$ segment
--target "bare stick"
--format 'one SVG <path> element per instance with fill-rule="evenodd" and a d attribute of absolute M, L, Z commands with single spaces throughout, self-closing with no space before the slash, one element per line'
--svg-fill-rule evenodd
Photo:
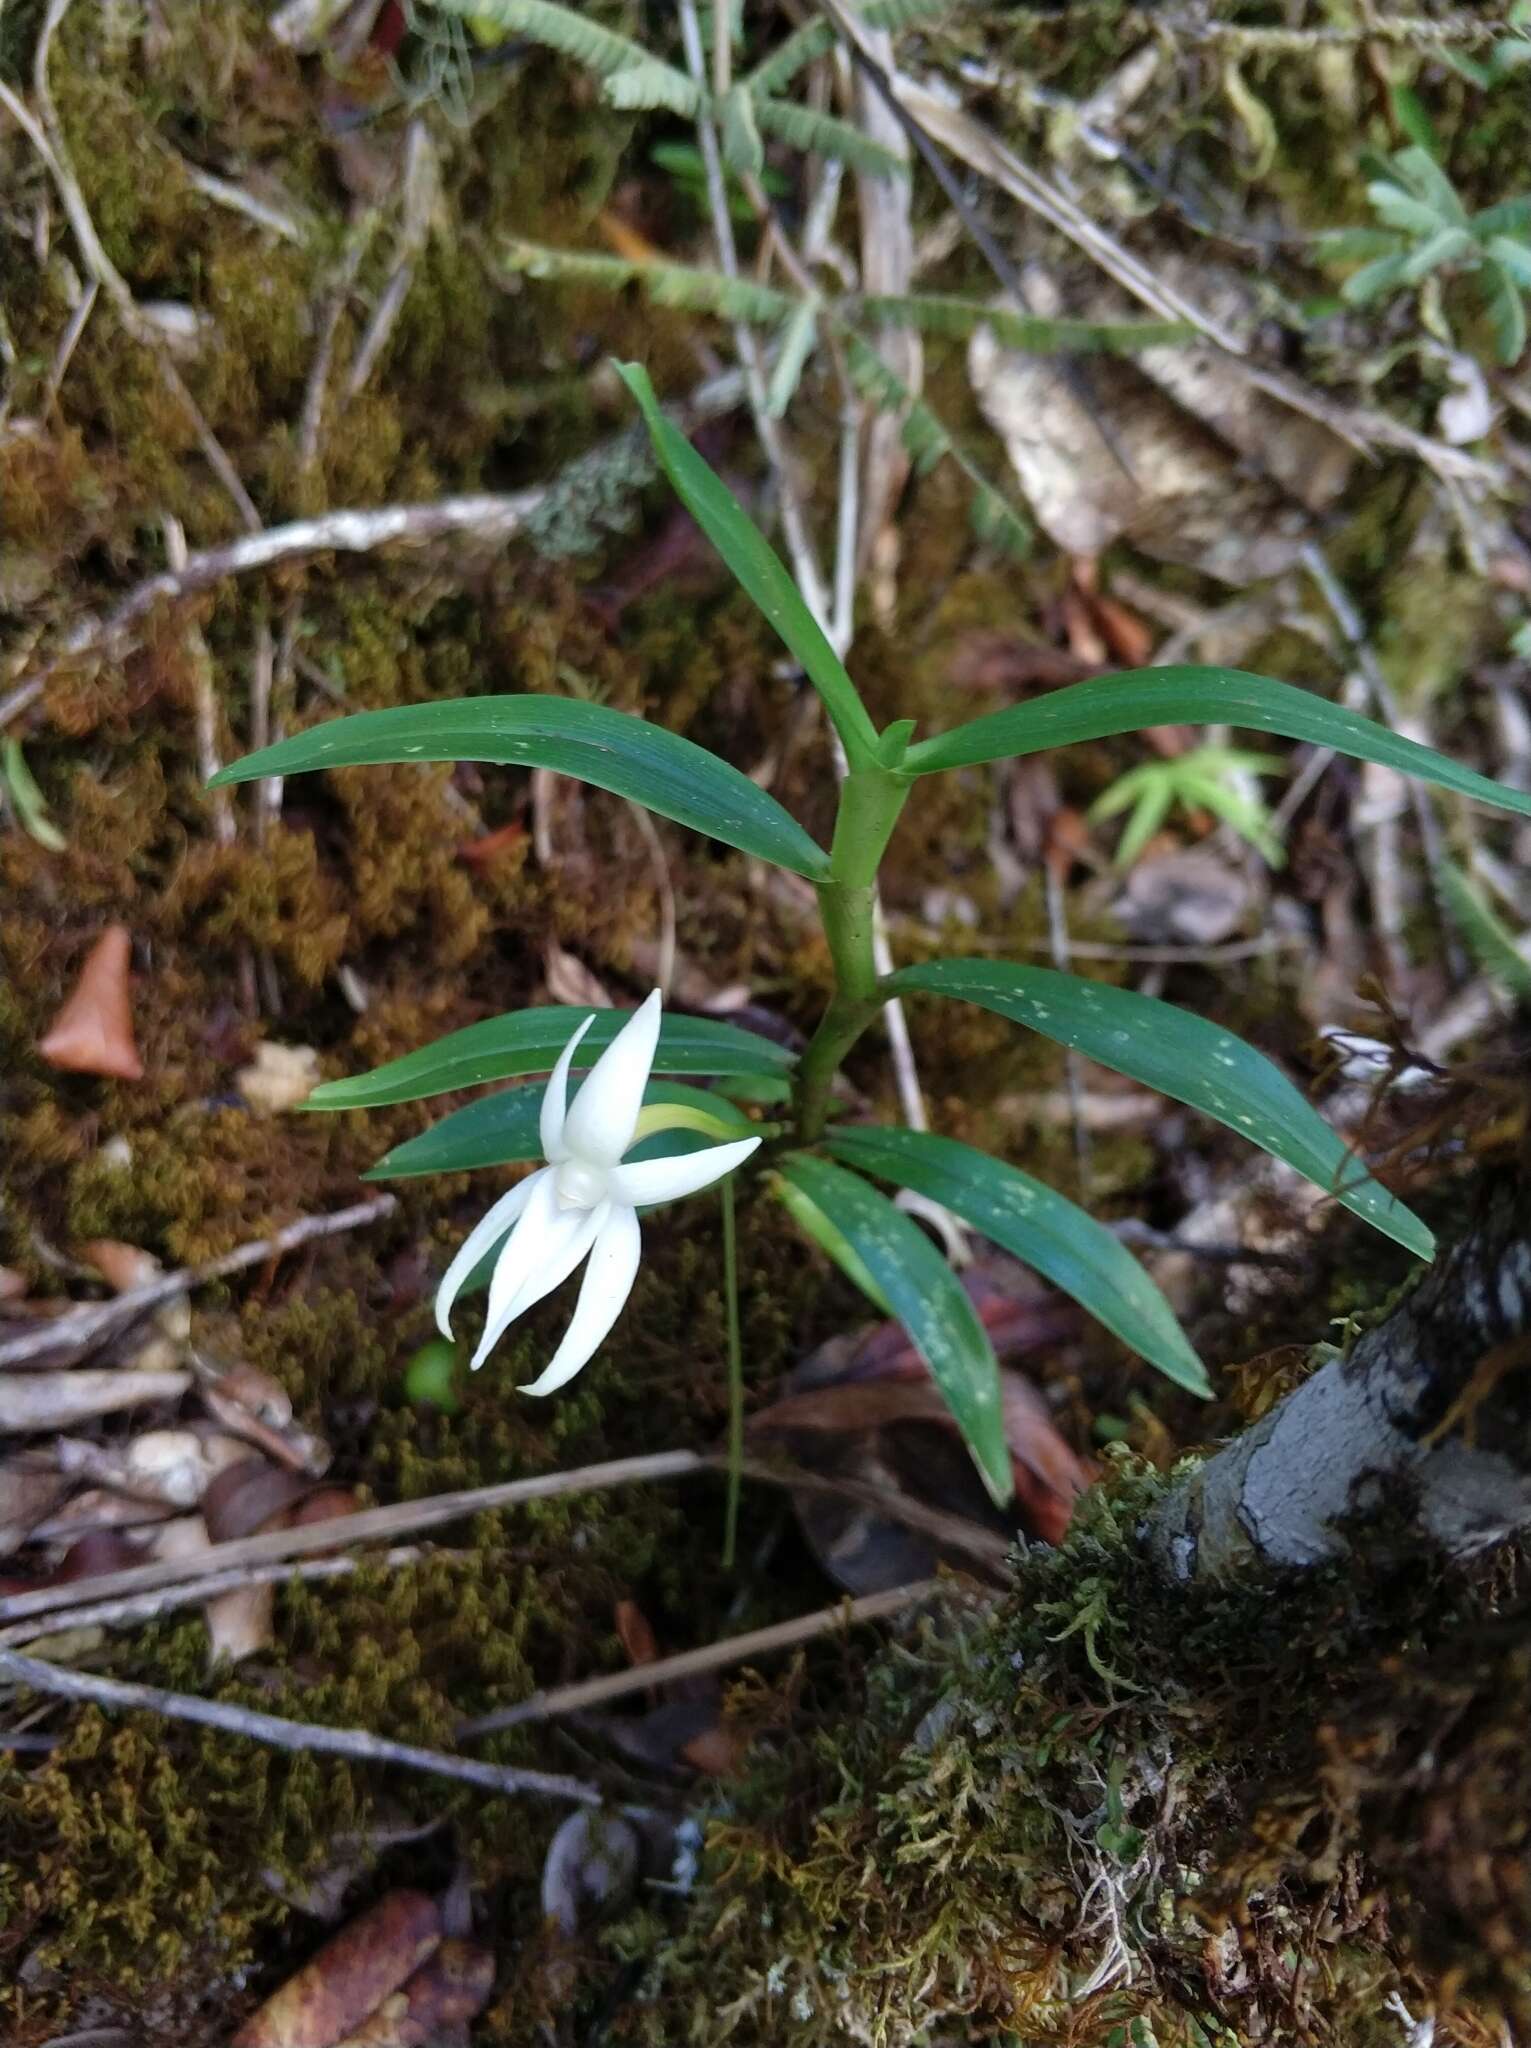
<path fill-rule="evenodd" d="M 301 1218 L 264 1239 L 251 1242 L 202 1265 L 166 1274 L 143 1286 L 103 1302 L 83 1304 L 0 1344 L 0 1368 L 25 1364 L 63 1351 L 80 1355 L 128 1327 L 153 1308 L 210 1282 L 267 1262 L 308 1243 L 370 1224 L 395 1211 L 397 1198 L 386 1193 L 332 1214 Z"/>
<path fill-rule="evenodd" d="M 56 1586 L 0 1597 L 0 1624 L 61 1612 L 104 1599 L 150 1592 L 223 1570 L 251 1566 L 333 1549 L 339 1540 L 351 1545 L 415 1534 L 481 1513 L 628 1484 L 723 1471 L 725 1459 L 681 1448 L 452 1492 L 363 1511 L 345 1518 L 342 1533 L 330 1522 L 274 1531 L 214 1546 L 191 1559 L 155 1562 Z M 962 1518 L 908 1498 L 754 1459 L 746 1459 L 742 1468 L 749 1477 L 793 1489 L 822 1492 L 854 1499 L 972 1556 L 992 1570 L 1002 1567 L 1009 1549 L 1005 1539 Z"/>
<path fill-rule="evenodd" d="M 459 1725 L 455 1733 L 460 1741 L 595 1706 L 639 1692 L 732 1665 L 891 1615 L 931 1598 L 946 1582 L 931 1579 L 846 1601 L 811 1614 L 706 1645 L 627 1670 L 537 1693 L 516 1705 Z"/>
<path fill-rule="evenodd" d="M 399 1546 L 367 1558 L 346 1556 L 225 1569 L 156 1591 L 97 1601 L 70 1610 L 61 1625 L 71 1629 L 90 1626 L 111 1626 L 148 1620 L 179 1607 L 199 1604 L 225 1593 L 270 1584 L 331 1579 L 351 1574 L 363 1565 L 393 1568 L 414 1563 L 428 1555 L 435 1559 L 449 1559 L 458 1553 L 425 1550 L 418 1546 Z M 34 1621 L 14 1624 L 0 1632 L 0 1646 L 32 1640 L 55 1629 L 55 1623 L 45 1615 Z M 210 1550 L 186 1563 L 195 1565 L 214 1553 Z M 337 1533 L 345 1528 L 341 1518 Z"/>
<path fill-rule="evenodd" d="M 381 1763 L 466 1781 L 501 1794 L 529 1794 L 585 1805 L 601 1805 L 602 1793 L 594 1786 L 570 1776 L 458 1758 L 412 1744 L 398 1742 L 357 1729 L 336 1728 L 279 1717 L 243 1707 L 75 1671 L 7 1649 L 0 1649 L 0 1676 L 48 1695 L 130 1712 L 145 1712 L 206 1726 L 293 1753 L 316 1752 Z"/>

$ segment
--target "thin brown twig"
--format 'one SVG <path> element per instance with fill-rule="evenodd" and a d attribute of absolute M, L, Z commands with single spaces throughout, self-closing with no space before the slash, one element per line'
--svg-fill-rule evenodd
<path fill-rule="evenodd" d="M 398 1202 L 392 1194 L 383 1194 L 333 1213 L 301 1218 L 266 1237 L 239 1247 L 204 1264 L 165 1274 L 144 1286 L 102 1302 L 80 1304 L 48 1322 L 28 1327 L 22 1334 L 0 1342 L 0 1368 L 27 1364 L 62 1353 L 81 1355 L 121 1332 L 158 1305 L 196 1290 L 207 1283 L 259 1265 L 309 1243 L 367 1225 L 392 1213 Z"/>
<path fill-rule="evenodd" d="M 434 1560 L 470 1554 L 401 1545 L 365 1558 L 343 1556 L 225 1569 L 154 1591 L 112 1599 L 103 1599 L 69 1610 L 62 1624 L 70 1629 L 144 1622 L 180 1607 L 199 1604 L 228 1592 L 298 1580 L 306 1582 L 348 1576 L 363 1567 L 399 1568 L 429 1556 Z M 54 1630 L 54 1624 L 46 1615 L 35 1621 L 14 1624 L 0 1631 L 0 1647 L 31 1641 Z M 203 1560 L 189 1559 L 193 1566 Z"/>
<path fill-rule="evenodd" d="M 346 1518 L 342 1535 L 331 1522 L 278 1530 L 211 1547 L 194 1558 L 151 1563 L 58 1586 L 0 1597 L 0 1624 L 62 1612 L 95 1601 L 153 1591 L 220 1570 L 257 1565 L 335 1548 L 338 1539 L 352 1545 L 418 1533 L 478 1514 L 628 1484 L 713 1473 L 727 1468 L 723 1457 L 685 1449 L 641 1455 L 363 1510 Z M 746 1458 L 744 1475 L 775 1485 L 855 1499 L 970 1556 L 994 1571 L 1003 1566 L 1009 1548 L 1005 1539 L 962 1518 L 902 1496 L 801 1471 L 770 1461 Z"/>
<path fill-rule="evenodd" d="M 700 1675 L 894 1614 L 928 1599 L 947 1582 L 934 1578 L 850 1600 L 794 1619 L 721 1640 L 626 1670 L 539 1692 L 518 1704 L 463 1723 L 454 1732 L 460 1742 L 495 1732 L 600 1705 L 657 1686 Z"/>
<path fill-rule="evenodd" d="M 398 1742 L 366 1731 L 302 1722 L 227 1703 L 72 1670 L 7 1649 L 0 1649 L 0 1677 L 47 1695 L 130 1712 L 145 1712 L 214 1728 L 289 1752 L 322 1753 L 391 1765 L 460 1780 L 503 1794 L 527 1794 L 591 1806 L 604 1803 L 597 1787 L 570 1776 L 455 1757 L 417 1745 Z"/>

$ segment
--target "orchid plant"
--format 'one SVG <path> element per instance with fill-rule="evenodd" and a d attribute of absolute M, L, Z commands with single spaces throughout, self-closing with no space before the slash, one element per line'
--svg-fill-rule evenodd
<path fill-rule="evenodd" d="M 847 760 L 830 847 L 820 847 L 782 805 L 732 764 L 662 727 L 599 704 L 534 694 L 487 696 L 361 712 L 300 732 L 221 771 L 220 783 L 363 764 L 467 760 L 555 770 L 613 793 L 814 884 L 834 976 L 833 994 L 800 1056 L 724 1021 L 663 1014 L 656 993 L 634 1013 L 542 1007 L 480 1022 L 360 1077 L 324 1084 L 306 1106 L 327 1110 L 393 1104 L 511 1079 L 519 1085 L 471 1102 L 387 1154 L 372 1177 L 392 1178 L 542 1159 L 546 1163 L 491 1207 L 449 1266 L 437 1303 L 443 1330 L 461 1293 L 487 1279 L 489 1316 L 472 1362 L 478 1366 L 511 1323 L 589 1260 L 572 1321 L 529 1393 L 550 1394 L 587 1363 L 621 1313 L 641 1256 L 637 1210 L 721 1184 L 736 1447 L 739 1355 L 732 1175 L 753 1164 L 804 1230 L 883 1312 L 901 1320 L 944 1396 L 994 1499 L 1006 1501 L 1012 1485 L 995 1353 L 970 1298 L 931 1238 L 875 1181 L 935 1202 L 1073 1297 L 1123 1342 L 1183 1388 L 1208 1392 L 1205 1369 L 1148 1273 L 1102 1223 L 1016 1165 L 936 1133 L 847 1122 L 833 1114 L 840 1065 L 892 997 L 924 995 L 974 1003 L 1186 1104 L 1290 1165 L 1336 1201 L 1423 1259 L 1435 1248 L 1425 1223 L 1373 1179 L 1277 1065 L 1238 1037 L 1164 1002 L 1103 982 L 975 954 L 878 972 L 873 943 L 876 879 L 895 824 L 923 779 L 1045 749 L 1170 724 L 1218 725 L 1283 736 L 1415 775 L 1461 797 L 1531 816 L 1531 799 L 1306 690 L 1229 668 L 1175 666 L 1093 678 L 920 740 L 909 719 L 879 729 L 785 568 L 733 496 L 662 412 L 643 369 L 619 365 L 675 490 L 820 694 Z M 576 1068 L 589 1070 L 571 1104 L 566 1089 Z"/>

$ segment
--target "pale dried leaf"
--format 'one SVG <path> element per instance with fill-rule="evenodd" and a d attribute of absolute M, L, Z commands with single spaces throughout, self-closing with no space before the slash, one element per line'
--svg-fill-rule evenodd
<path fill-rule="evenodd" d="M 252 1062 L 236 1072 L 235 1084 L 248 1105 L 258 1113 L 276 1115 L 302 1104 L 321 1081 L 318 1053 L 312 1047 L 284 1045 L 264 1040 L 256 1046 Z"/>
<path fill-rule="evenodd" d="M 15 1434 L 69 1428 L 96 1417 L 125 1409 L 178 1399 L 192 1383 L 189 1372 L 90 1369 L 71 1371 L 12 1372 L 0 1375 L 0 1433 Z"/>
<path fill-rule="evenodd" d="M 582 1009 L 613 1008 L 613 997 L 596 975 L 574 955 L 553 941 L 544 952 L 544 969 L 548 992 L 556 1002 Z"/>
<path fill-rule="evenodd" d="M 55 1448 L 61 1470 L 138 1499 L 179 1508 L 196 1507 L 219 1472 L 248 1454 L 244 1444 L 227 1436 L 207 1437 L 189 1428 L 150 1430 L 123 1444 L 101 1445 L 83 1439 L 61 1438 Z"/>

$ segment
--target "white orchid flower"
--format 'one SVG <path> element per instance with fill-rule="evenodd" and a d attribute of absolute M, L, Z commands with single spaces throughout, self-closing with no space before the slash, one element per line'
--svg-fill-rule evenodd
<path fill-rule="evenodd" d="M 573 1317 L 546 1370 L 521 1392 L 546 1396 L 566 1384 L 590 1359 L 614 1324 L 633 1287 L 642 1251 L 637 1209 L 696 1193 L 732 1172 L 761 1143 L 759 1137 L 721 1143 L 687 1156 L 623 1164 L 623 1156 L 636 1139 L 660 1029 L 661 997 L 657 988 L 636 1011 L 596 1061 L 572 1103 L 566 1106 L 568 1078 L 577 1049 L 595 1017 L 589 1017 L 571 1034 L 548 1080 L 539 1122 L 545 1164 L 495 1204 L 467 1237 L 442 1280 L 435 1302 L 438 1327 L 450 1339 L 450 1311 L 465 1281 L 487 1252 L 504 1236 L 491 1280 L 485 1332 L 470 1364 L 476 1370 L 510 1325 L 589 1259 Z"/>

